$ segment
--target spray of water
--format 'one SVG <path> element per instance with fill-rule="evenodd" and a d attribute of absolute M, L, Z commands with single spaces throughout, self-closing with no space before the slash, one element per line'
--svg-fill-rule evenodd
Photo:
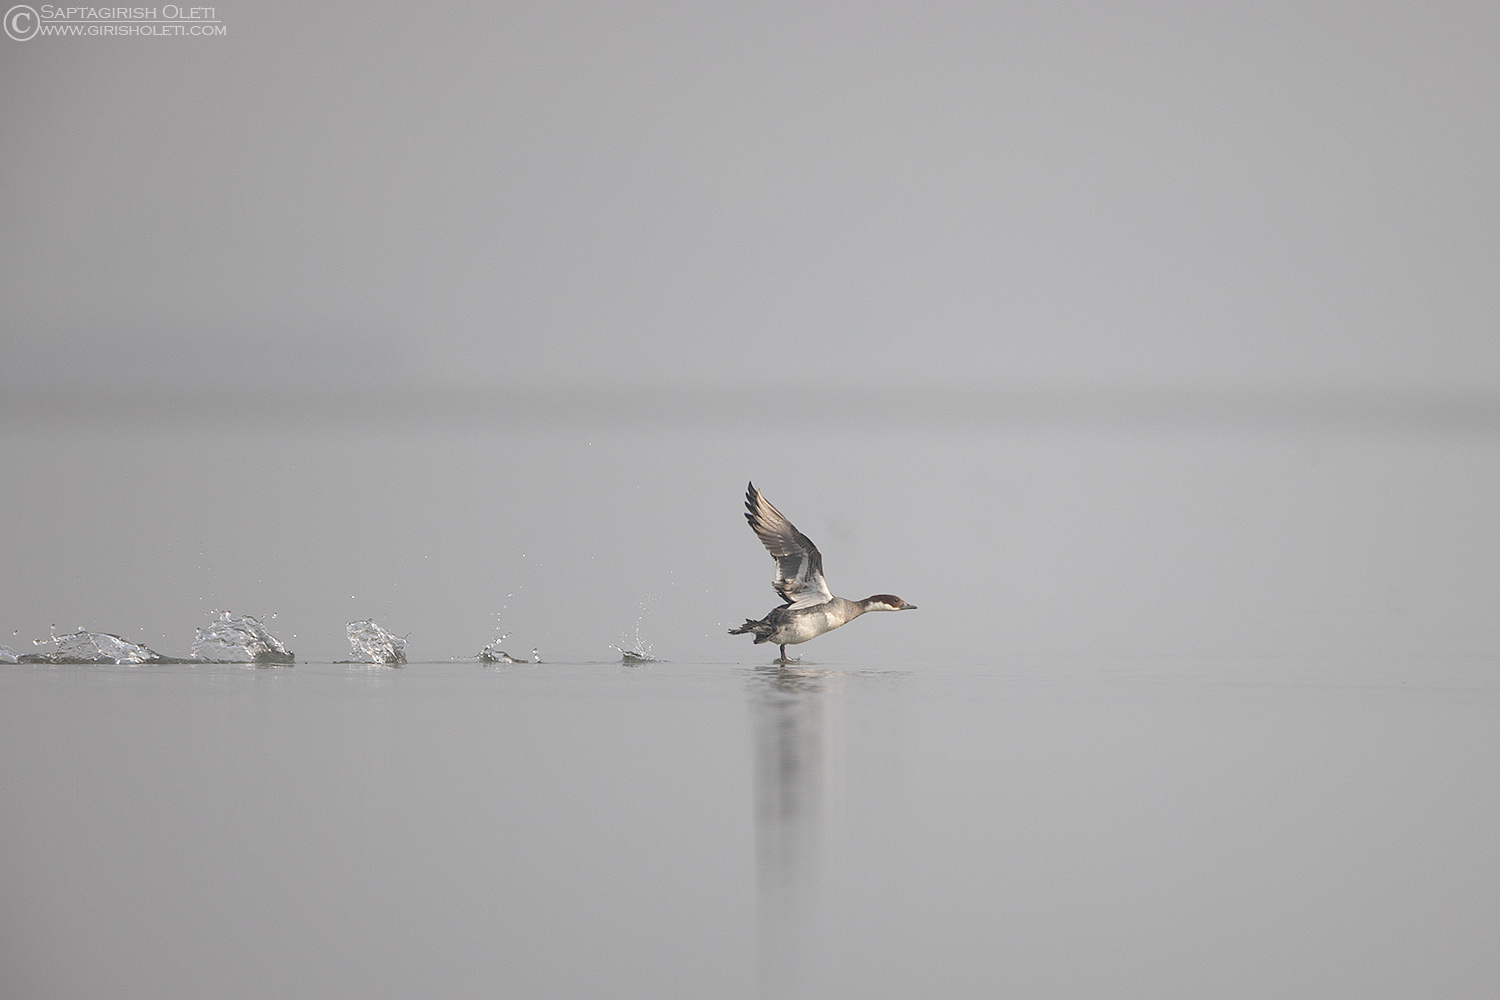
<path fill-rule="evenodd" d="M 614 649 L 621 654 L 622 663 L 633 664 L 659 662 L 653 654 L 652 645 L 642 638 L 642 625 L 647 612 L 647 602 L 643 600 L 639 605 L 640 613 L 635 623 L 633 635 L 624 637 L 619 644 L 611 644 L 610 648 Z"/>
<path fill-rule="evenodd" d="M 197 630 L 191 653 L 194 659 L 215 662 L 274 664 L 292 664 L 295 660 L 294 655 L 275 637 L 268 632 L 261 621 L 251 616 L 236 616 L 224 610 L 207 628 Z"/>
<path fill-rule="evenodd" d="M 537 648 L 533 648 L 531 660 L 515 657 L 500 647 L 512 634 L 507 631 L 500 634 L 480 651 L 478 658 L 481 663 L 492 664 L 496 663 L 509 664 L 518 664 L 532 662 L 538 663 L 542 662 Z M 494 613 L 496 621 L 496 630 L 500 627 L 500 619 L 508 607 L 508 603 L 502 606 L 502 610 Z M 515 594 L 508 594 L 507 598 L 513 598 Z"/>
<path fill-rule="evenodd" d="M 622 663 L 633 664 L 659 662 L 651 653 L 649 644 L 642 644 L 637 636 L 635 642 L 630 644 L 628 640 L 622 640 L 622 644 L 611 644 L 610 647 L 621 654 Z"/>
<path fill-rule="evenodd" d="M 405 650 L 407 642 L 407 637 L 392 635 L 370 619 L 346 623 L 346 631 L 351 645 L 352 659 L 357 662 L 381 664 L 392 666 L 403 666 L 406 662 Z"/>
<path fill-rule="evenodd" d="M 59 636 L 55 632 L 46 639 L 33 641 L 36 646 L 51 644 L 55 646 L 54 651 L 39 655 L 36 659 L 41 662 L 64 663 L 132 664 L 177 662 L 146 647 L 110 633 L 94 632 L 80 628 L 75 632 Z"/>
<path fill-rule="evenodd" d="M 521 663 L 526 661 L 514 657 L 500 648 L 502 643 L 509 638 L 511 633 L 505 632 L 483 648 L 478 657 L 481 663 Z"/>

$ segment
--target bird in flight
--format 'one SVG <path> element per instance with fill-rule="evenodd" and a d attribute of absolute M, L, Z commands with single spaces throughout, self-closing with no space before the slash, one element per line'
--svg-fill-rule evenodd
<path fill-rule="evenodd" d="M 832 595 L 824 578 L 821 554 L 813 542 L 803 534 L 750 483 L 746 495 L 747 522 L 776 562 L 775 590 L 785 603 L 771 611 L 762 620 L 749 620 L 728 634 L 754 634 L 754 643 L 774 642 L 780 646 L 780 662 L 786 663 L 786 646 L 805 642 L 834 629 L 869 611 L 896 611 L 916 608 L 895 595 L 879 594 L 855 602 Z"/>

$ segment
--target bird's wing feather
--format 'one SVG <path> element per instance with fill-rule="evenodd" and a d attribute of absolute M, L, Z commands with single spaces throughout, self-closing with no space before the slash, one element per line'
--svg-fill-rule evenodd
<path fill-rule="evenodd" d="M 783 515 L 763 497 L 751 482 L 746 493 L 746 517 L 752 529 L 776 562 L 777 571 L 773 588 L 793 609 L 814 606 L 831 600 L 832 595 L 823 577 L 821 555 L 813 542 L 804 535 Z"/>

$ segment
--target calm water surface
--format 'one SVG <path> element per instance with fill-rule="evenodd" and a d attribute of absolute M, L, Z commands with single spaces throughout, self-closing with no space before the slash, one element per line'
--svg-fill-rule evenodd
<path fill-rule="evenodd" d="M 7 997 L 803 996 L 1482 997 L 1500 988 L 1500 799 L 1500 686 L 1491 662 L 1055 659 L 887 664 L 878 669 L 808 658 L 802 666 L 736 663 L 413 664 L 402 670 L 301 663 L 294 668 L 18 666 L 0 668 L 0 973 Z"/>

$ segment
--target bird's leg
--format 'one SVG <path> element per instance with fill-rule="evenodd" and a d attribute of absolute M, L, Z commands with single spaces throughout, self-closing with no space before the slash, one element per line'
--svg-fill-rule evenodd
<path fill-rule="evenodd" d="M 786 649 L 785 645 L 783 644 L 779 646 L 780 652 L 780 662 L 784 664 L 788 662 L 785 649 Z"/>

